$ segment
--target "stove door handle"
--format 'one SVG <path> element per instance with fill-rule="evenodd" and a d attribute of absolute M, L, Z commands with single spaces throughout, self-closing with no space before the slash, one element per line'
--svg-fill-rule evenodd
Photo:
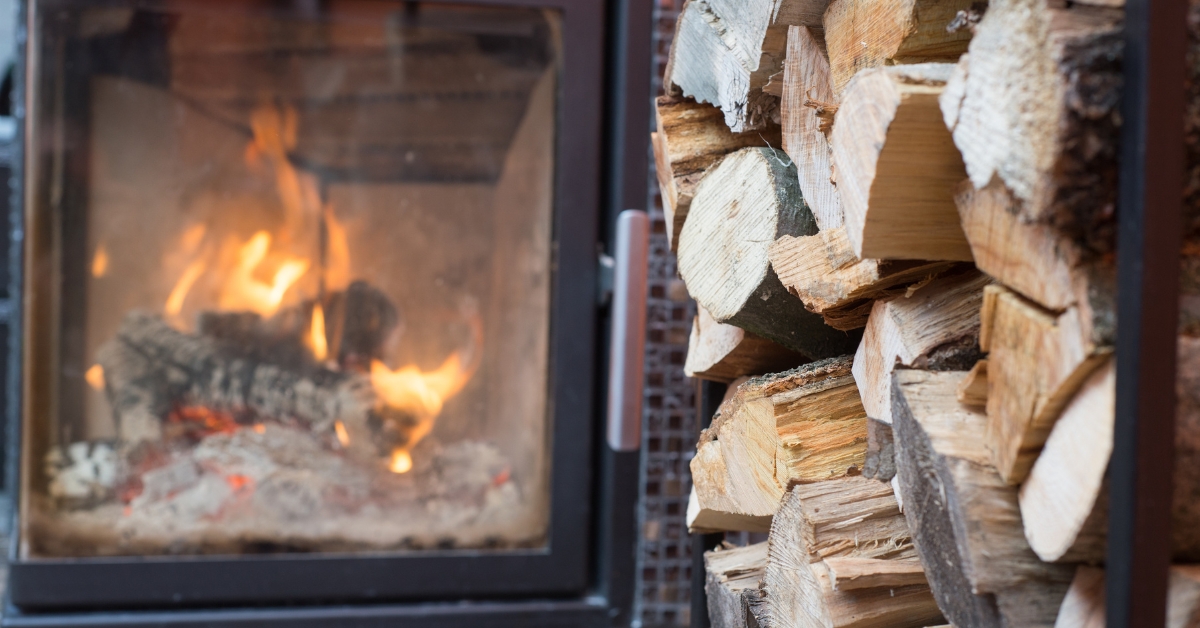
<path fill-rule="evenodd" d="M 646 212 L 638 210 L 625 210 L 617 218 L 611 318 L 610 363 L 607 438 L 609 445 L 614 451 L 635 451 L 640 448 L 642 414 L 649 243 L 649 219 Z"/>

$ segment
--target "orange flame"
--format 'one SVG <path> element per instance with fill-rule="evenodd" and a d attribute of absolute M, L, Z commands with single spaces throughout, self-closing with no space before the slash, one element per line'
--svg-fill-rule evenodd
<path fill-rule="evenodd" d="M 183 304 L 195 281 L 200 277 L 204 270 L 206 265 L 202 260 L 195 260 L 189 264 L 184 273 L 177 282 L 170 294 L 164 308 L 167 313 L 172 316 L 178 315 L 181 312 Z"/>
<path fill-rule="evenodd" d="M 326 336 L 324 312 L 320 303 L 317 303 L 314 307 L 312 314 L 312 322 L 309 335 L 309 340 L 315 359 L 322 362 L 326 359 L 328 350 Z"/>
<path fill-rule="evenodd" d="M 344 424 L 340 419 L 334 422 L 335 433 L 338 441 L 343 447 L 348 447 L 350 444 L 350 436 Z"/>
<path fill-rule="evenodd" d="M 278 310 L 284 296 L 291 286 L 307 272 L 311 262 L 301 258 L 285 256 L 269 283 L 255 278 L 255 272 L 267 256 L 273 237 L 266 231 L 259 231 L 238 250 L 238 260 L 226 281 L 218 302 L 220 308 L 228 310 L 251 310 L 263 316 L 270 316 Z"/>
<path fill-rule="evenodd" d="M 442 410 L 446 400 L 461 391 L 479 367 L 479 349 L 482 344 L 482 323 L 477 313 L 472 309 L 468 314 L 468 320 L 471 330 L 471 346 L 467 350 L 454 352 L 435 370 L 426 373 L 414 365 L 408 365 L 393 371 L 380 361 L 374 360 L 371 365 L 370 377 L 373 388 L 380 401 L 389 407 L 408 412 L 416 417 L 417 423 L 410 434 L 406 445 L 393 450 L 389 467 L 392 472 L 402 474 L 412 469 L 411 449 L 431 431 L 435 420 Z"/>
<path fill-rule="evenodd" d="M 102 391 L 105 385 L 104 370 L 100 364 L 95 364 L 85 372 L 85 379 L 91 388 L 97 391 Z"/>
<path fill-rule="evenodd" d="M 102 243 L 96 250 L 92 262 L 91 273 L 93 277 L 98 278 L 105 276 L 108 270 L 109 260 L 105 246 Z"/>

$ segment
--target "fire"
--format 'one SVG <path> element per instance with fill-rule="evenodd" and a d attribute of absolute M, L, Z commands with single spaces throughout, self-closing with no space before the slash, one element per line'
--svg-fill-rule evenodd
<path fill-rule="evenodd" d="M 327 357 L 328 348 L 327 345 L 324 314 L 322 306 L 318 303 L 314 307 L 312 314 L 312 321 L 309 336 L 309 340 L 315 359 L 319 361 L 324 361 Z"/>
<path fill-rule="evenodd" d="M 339 443 L 344 447 L 348 447 L 350 444 L 350 436 L 343 422 L 339 420 L 334 423 L 336 437 Z"/>
<path fill-rule="evenodd" d="M 91 273 L 93 277 L 98 278 L 105 276 L 108 270 L 109 260 L 105 246 L 102 243 L 96 250 L 92 262 Z"/>
<path fill-rule="evenodd" d="M 178 315 L 181 311 L 185 300 L 193 285 L 205 270 L 206 264 L 201 260 L 196 260 L 189 264 L 184 273 L 177 282 L 170 294 L 164 308 L 167 314 L 174 316 Z"/>
<path fill-rule="evenodd" d="M 412 469 L 413 465 L 413 461 L 409 452 L 405 449 L 401 448 L 396 450 L 392 454 L 389 469 L 392 473 L 401 474 L 406 473 Z"/>
<path fill-rule="evenodd" d="M 266 231 L 258 231 L 249 241 L 240 247 L 235 265 L 225 283 L 217 305 L 223 310 L 250 310 L 266 317 L 274 314 L 278 309 L 286 293 L 308 270 L 311 262 L 302 258 L 285 256 L 269 282 L 258 279 L 254 273 L 266 259 L 273 237 Z"/>
<path fill-rule="evenodd" d="M 417 418 L 417 424 L 410 434 L 406 445 L 394 450 L 389 468 L 394 473 L 405 473 L 412 468 L 411 449 L 432 430 L 434 421 L 441 411 L 446 400 L 459 392 L 473 376 L 479 365 L 478 349 L 482 344 L 482 324 L 477 313 L 472 308 L 468 317 L 471 330 L 471 348 L 453 353 L 435 371 L 425 372 L 414 365 L 408 365 L 393 371 L 377 359 L 372 362 L 370 372 L 371 383 L 378 398 L 389 407 L 409 412 Z"/>
<path fill-rule="evenodd" d="M 102 391 L 105 385 L 104 370 L 100 364 L 95 364 L 85 372 L 85 379 L 91 388 L 97 391 Z"/>

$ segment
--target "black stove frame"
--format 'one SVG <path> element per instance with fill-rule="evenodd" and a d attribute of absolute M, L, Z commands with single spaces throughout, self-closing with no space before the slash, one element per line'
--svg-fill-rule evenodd
<path fill-rule="evenodd" d="M 10 576 L 3 626 L 522 626 L 596 626 L 629 625 L 633 593 L 638 453 L 611 451 L 603 437 L 605 311 L 596 305 L 597 251 L 611 236 L 609 226 L 628 198 L 644 198 L 647 163 L 644 134 L 649 127 L 650 0 L 466 0 L 471 4 L 543 7 L 562 11 L 563 63 L 560 86 L 555 192 L 555 275 L 553 281 L 550 370 L 553 443 L 550 529 L 545 550 L 496 551 L 438 551 L 407 554 L 154 558 L 21 559 L 16 525 L 10 551 Z M 6 482 L 12 495 L 19 484 L 22 314 L 14 308 L 9 327 L 10 345 Z M 11 295 L 15 301 L 22 296 L 21 253 L 29 195 L 14 189 Z M 18 68 L 14 115 L 20 122 L 25 118 L 24 68 Z M 20 154 L 14 160 L 14 185 L 24 185 Z M 21 7 L 27 29 L 35 22 L 30 0 Z M 24 45 L 28 29 L 17 36 Z"/>

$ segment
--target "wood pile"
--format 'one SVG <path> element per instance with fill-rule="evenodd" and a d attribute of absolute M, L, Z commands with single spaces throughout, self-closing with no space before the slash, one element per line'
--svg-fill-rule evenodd
<path fill-rule="evenodd" d="M 692 532 L 768 531 L 768 541 L 743 548 L 723 545 L 704 557 L 713 626 L 807 627 L 928 626 L 1102 626 L 1108 463 L 1113 447 L 1114 397 L 1116 165 L 1121 79 L 1122 3 L 1022 0 L 689 0 L 679 18 L 653 142 L 681 276 L 698 306 L 686 363 L 687 375 L 728 383 L 728 393 L 697 444 L 687 521 Z M 1200 543 L 1200 228 L 1200 195 L 1188 193 L 1183 254 L 1171 594 L 1170 626 L 1200 626 Z M 1190 58 L 1200 58 L 1200 0 L 1192 6 Z M 1200 103 L 1200 64 L 1194 64 L 1188 96 Z M 1187 170 L 1200 181 L 1200 151 L 1192 150 Z M 1200 128 L 1200 109 L 1192 108 L 1188 129 Z"/>

